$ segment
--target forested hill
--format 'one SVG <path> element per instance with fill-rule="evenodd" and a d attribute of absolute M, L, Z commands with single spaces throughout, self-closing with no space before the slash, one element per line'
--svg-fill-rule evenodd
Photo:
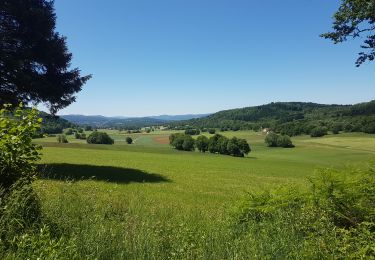
<path fill-rule="evenodd" d="M 261 128 L 270 128 L 277 132 L 284 133 L 290 135 L 309 134 L 312 129 L 318 127 L 324 127 L 328 129 L 326 130 L 375 132 L 375 100 L 369 102 L 352 105 L 329 105 L 312 103 L 296 102 L 280 102 L 257 106 L 221 111 L 204 118 L 181 121 L 169 125 L 173 128 L 193 127 L 202 129 L 207 128 L 218 128 L 222 130 L 228 130 L 251 129 L 258 130 Z"/>

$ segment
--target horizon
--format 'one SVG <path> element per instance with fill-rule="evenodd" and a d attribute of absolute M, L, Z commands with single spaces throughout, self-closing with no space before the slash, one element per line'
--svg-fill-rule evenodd
<path fill-rule="evenodd" d="M 93 74 L 93 78 L 87 82 L 73 104 L 58 112 L 59 115 L 73 114 L 139 117 L 154 115 L 175 115 L 213 113 L 218 111 L 291 100 L 329 104 L 353 104 L 373 99 L 371 91 L 373 87 L 371 75 L 375 65 L 367 62 L 359 68 L 354 67 L 357 54 L 360 50 L 358 40 L 336 45 L 318 36 L 331 30 L 333 14 L 339 6 L 339 1 L 292 1 L 259 3 L 216 1 L 199 1 L 179 2 L 163 0 L 157 2 L 137 1 L 114 1 L 110 3 L 65 0 L 55 2 L 57 21 L 56 31 L 67 37 L 68 48 L 73 54 L 72 67 L 79 67 L 84 75 Z M 45 110 L 45 106 L 39 106 L 40 110 Z"/>
<path fill-rule="evenodd" d="M 371 99 L 367 101 L 363 101 L 356 103 L 348 103 L 344 104 L 344 103 L 340 104 L 336 103 L 319 103 L 307 101 L 283 101 L 271 102 L 263 104 L 253 106 L 239 107 L 216 111 L 214 112 L 202 113 L 192 114 L 194 113 L 178 114 L 159 114 L 140 116 L 115 115 L 110 115 L 108 116 L 100 114 L 58 114 L 58 116 L 86 116 L 91 117 L 98 116 L 110 118 L 122 118 L 126 119 L 137 118 L 148 118 L 166 116 L 189 116 L 187 115 L 194 116 L 200 116 L 204 115 L 206 116 L 214 114 L 222 111 L 229 110 L 240 109 L 250 107 L 254 107 L 266 105 L 273 103 L 312 103 L 322 105 L 339 105 L 343 106 L 360 104 L 361 103 L 365 103 L 373 101 L 373 99 Z"/>

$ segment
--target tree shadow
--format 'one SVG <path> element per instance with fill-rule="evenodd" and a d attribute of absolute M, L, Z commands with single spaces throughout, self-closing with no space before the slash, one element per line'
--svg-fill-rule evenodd
<path fill-rule="evenodd" d="M 147 183 L 170 182 L 168 178 L 163 177 L 162 175 L 150 173 L 136 169 L 107 166 L 81 165 L 81 164 L 54 163 L 52 164 L 39 164 L 38 169 L 41 174 L 41 178 L 45 179 L 60 180 L 69 180 L 73 181 L 86 180 L 94 180 L 118 183 L 124 184 L 134 182 L 143 183 Z"/>

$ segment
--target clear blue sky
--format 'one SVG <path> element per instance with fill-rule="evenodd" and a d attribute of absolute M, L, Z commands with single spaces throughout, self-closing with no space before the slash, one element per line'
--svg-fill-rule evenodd
<path fill-rule="evenodd" d="M 349 42 L 337 46 L 318 36 L 331 28 L 332 16 L 340 1 L 314 0 L 278 0 L 262 1 L 240 0 L 123 0 L 96 1 L 88 0 L 56 0 L 57 31 L 66 36 L 69 49 L 73 54 L 73 66 L 81 69 L 83 74 L 94 74 L 92 78 L 78 95 L 76 102 L 58 114 L 117 115 L 136 116 L 216 112 L 225 109 L 257 105 L 277 101 L 305 101 L 346 104 L 367 101 L 374 98 L 374 76 L 375 63 L 368 63 L 357 69 L 354 64 L 359 49 L 359 42 Z"/>

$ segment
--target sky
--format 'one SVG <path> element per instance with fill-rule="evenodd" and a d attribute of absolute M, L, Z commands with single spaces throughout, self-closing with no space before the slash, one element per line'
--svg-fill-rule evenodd
<path fill-rule="evenodd" d="M 374 100 L 373 79 L 375 63 L 366 63 L 359 68 L 355 68 L 355 61 L 360 50 L 360 42 L 352 41 L 337 45 L 318 36 L 322 33 L 329 31 L 332 25 L 332 15 L 339 5 L 340 0 L 283 0 L 256 1 L 252 0 L 111 0 L 107 1 L 91 0 L 55 0 L 55 9 L 57 17 L 57 31 L 67 37 L 68 48 L 73 54 L 72 67 L 79 67 L 83 75 L 92 74 L 92 78 L 84 86 L 82 91 L 77 94 L 76 102 L 59 112 L 59 114 L 73 114 L 119 116 L 145 116 L 167 114 L 209 113 L 227 109 L 258 105 L 280 101 L 302 101 L 332 104 L 349 104 Z"/>

